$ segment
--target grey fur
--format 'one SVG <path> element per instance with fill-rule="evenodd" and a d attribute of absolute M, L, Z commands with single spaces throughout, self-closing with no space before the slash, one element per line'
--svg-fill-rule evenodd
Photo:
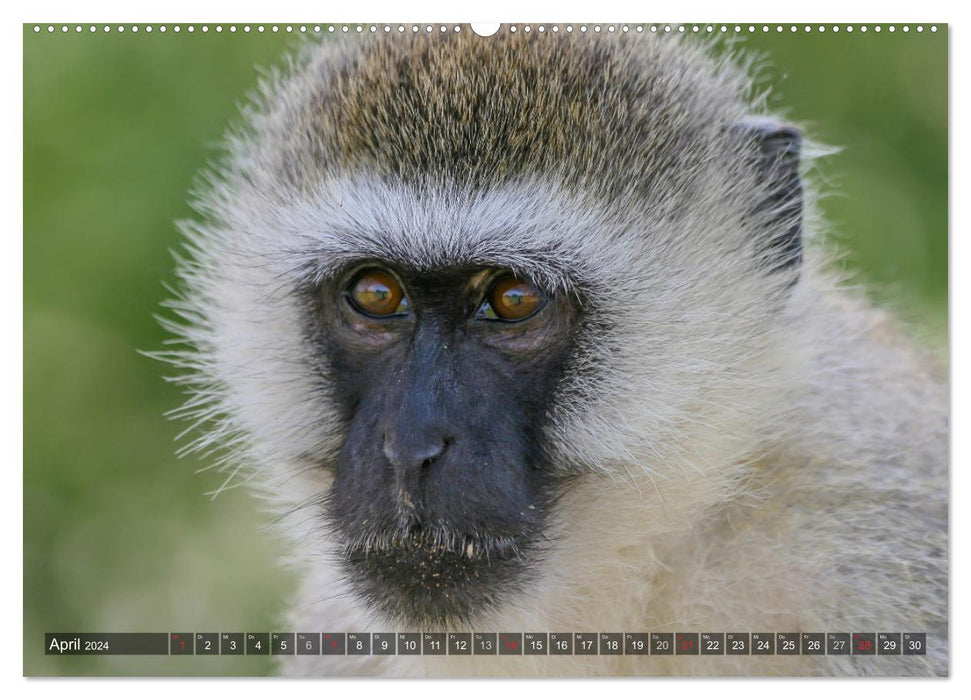
<path fill-rule="evenodd" d="M 379 259 L 426 269 L 458 264 L 497 265 L 530 276 L 551 291 L 589 299 L 589 319 L 552 412 L 552 440 L 560 468 L 577 475 L 550 528 L 551 547 L 531 588 L 475 628 L 479 631 L 927 631 L 927 657 L 630 657 L 520 658 L 291 657 L 284 668 L 291 674 L 489 675 L 496 674 L 922 675 L 947 673 L 947 488 L 948 392 L 943 371 L 911 347 L 883 314 L 838 285 L 812 235 L 818 225 L 807 186 L 802 265 L 775 271 L 766 261 L 765 227 L 791 225 L 750 215 L 767 191 L 743 158 L 746 147 L 732 127 L 747 118 L 769 119 L 744 67 L 708 55 L 700 46 L 660 37 L 474 36 L 353 38 L 306 45 L 287 71 L 270 76 L 196 203 L 204 222 L 184 224 L 188 252 L 178 265 L 182 287 L 166 325 L 184 344 L 162 356 L 180 369 L 191 398 L 178 414 L 202 429 L 190 450 L 221 450 L 213 460 L 233 478 L 245 476 L 281 517 L 305 582 L 290 617 L 295 629 L 389 632 L 344 586 L 327 528 L 314 509 L 332 481 L 329 467 L 342 441 L 325 372 L 304 332 L 304 292 L 348 260 Z"/>

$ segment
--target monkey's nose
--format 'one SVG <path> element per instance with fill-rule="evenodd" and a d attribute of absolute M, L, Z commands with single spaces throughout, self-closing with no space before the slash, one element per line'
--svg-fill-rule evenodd
<path fill-rule="evenodd" d="M 384 454 L 399 474 L 413 474 L 418 473 L 425 469 L 441 458 L 453 441 L 451 437 L 442 433 L 433 431 L 423 435 L 410 434 L 403 437 L 385 434 L 383 449 Z"/>

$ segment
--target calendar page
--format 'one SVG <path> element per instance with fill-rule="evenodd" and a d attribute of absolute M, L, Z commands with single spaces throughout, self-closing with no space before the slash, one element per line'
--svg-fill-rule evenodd
<path fill-rule="evenodd" d="M 678 677 L 945 676 L 949 675 L 948 28 L 946 23 L 239 23 L 98 23 L 23 25 L 23 673 L 27 676 Z"/>

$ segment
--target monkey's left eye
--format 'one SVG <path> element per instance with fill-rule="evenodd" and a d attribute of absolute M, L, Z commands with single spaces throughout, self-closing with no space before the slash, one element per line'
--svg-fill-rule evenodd
<path fill-rule="evenodd" d="M 496 319 L 511 322 L 524 320 L 537 312 L 545 300 L 544 294 L 529 282 L 511 275 L 508 275 L 499 279 L 493 286 L 477 312 L 477 317 L 481 318 Z"/>
<path fill-rule="evenodd" d="M 400 284 L 388 273 L 379 269 L 369 269 L 363 271 L 355 277 L 347 292 L 347 297 L 353 307 L 358 311 L 368 316 L 383 317 L 402 315 L 408 311 L 408 300 Z"/>

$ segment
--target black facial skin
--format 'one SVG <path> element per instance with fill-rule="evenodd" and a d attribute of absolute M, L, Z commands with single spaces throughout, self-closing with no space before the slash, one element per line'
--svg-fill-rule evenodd
<path fill-rule="evenodd" d="M 559 483 L 546 468 L 543 434 L 548 409 L 570 352 L 579 310 L 570 299 L 549 296 L 530 317 L 513 322 L 484 318 L 479 310 L 494 284 L 509 273 L 501 270 L 470 268 L 417 272 L 366 261 L 316 289 L 315 338 L 324 355 L 346 427 L 346 439 L 336 466 L 336 480 L 326 502 L 326 515 L 342 539 L 341 561 L 354 591 L 386 617 L 417 627 L 466 623 L 496 607 L 508 593 L 528 583 L 532 565 L 542 552 L 544 521 Z M 377 268 L 396 277 L 409 301 L 405 314 L 373 318 L 355 306 L 348 290 L 362 270 Z"/>

